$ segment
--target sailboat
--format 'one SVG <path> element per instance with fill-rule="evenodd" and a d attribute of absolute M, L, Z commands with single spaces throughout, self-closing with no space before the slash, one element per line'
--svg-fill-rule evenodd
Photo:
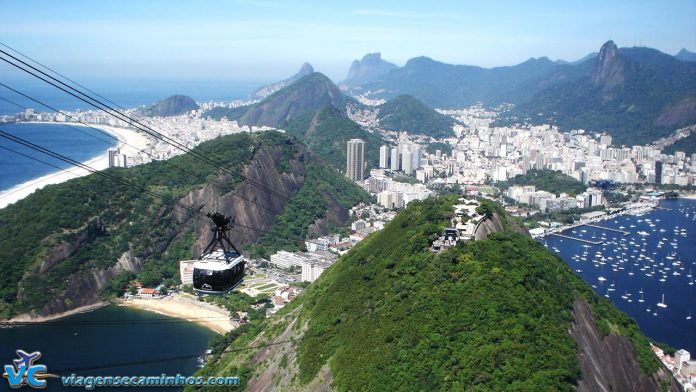
<path fill-rule="evenodd" d="M 644 301 L 643 297 L 643 293 L 641 291 L 641 297 L 638 301 L 641 303 L 645 302 Z"/>
<path fill-rule="evenodd" d="M 669 305 L 665 304 L 664 299 L 664 292 L 662 296 L 662 301 L 656 305 L 659 307 L 664 308 L 665 308 Z"/>
<path fill-rule="evenodd" d="M 686 320 L 690 320 L 692 318 L 691 313 L 691 311 L 688 316 L 687 315 Z"/>

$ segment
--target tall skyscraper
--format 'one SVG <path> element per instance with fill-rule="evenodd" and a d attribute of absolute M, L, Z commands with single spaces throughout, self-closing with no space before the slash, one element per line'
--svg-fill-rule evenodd
<path fill-rule="evenodd" d="M 400 170 L 400 153 L 398 147 L 393 147 L 391 150 L 391 154 L 390 167 L 392 171 L 396 171 Z"/>
<path fill-rule="evenodd" d="M 407 175 L 408 175 L 412 174 L 413 170 L 413 161 L 412 154 L 411 150 L 407 147 L 404 147 L 402 151 L 401 158 L 402 156 L 402 171 Z"/>
<path fill-rule="evenodd" d="M 661 184 L 662 182 L 663 162 L 659 160 L 655 162 L 655 183 L 657 184 Z"/>
<path fill-rule="evenodd" d="M 347 165 L 346 176 L 353 181 L 364 181 L 364 141 L 360 139 L 350 139 L 347 144 Z"/>
<path fill-rule="evenodd" d="M 388 146 L 384 145 L 380 147 L 380 156 L 379 167 L 382 168 L 389 168 L 389 160 L 390 150 Z"/>

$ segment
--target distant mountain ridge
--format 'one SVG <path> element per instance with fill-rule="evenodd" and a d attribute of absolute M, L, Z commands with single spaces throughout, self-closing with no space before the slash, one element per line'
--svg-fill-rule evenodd
<path fill-rule="evenodd" d="M 143 110 L 142 114 L 152 117 L 155 116 L 161 117 L 174 116 L 184 114 L 192 110 L 196 110 L 200 108 L 198 104 L 190 97 L 182 95 L 173 95 L 148 107 Z"/>
<path fill-rule="evenodd" d="M 592 53 L 574 62 L 552 61 L 546 57 L 534 58 L 513 66 L 485 68 L 475 66 L 446 64 L 427 57 L 413 57 L 404 66 L 392 69 L 380 79 L 354 84 L 347 89 L 352 93 L 372 92 L 371 97 L 389 99 L 402 95 L 410 95 L 432 108 L 459 108 L 481 103 L 489 107 L 508 102 L 516 105 L 506 123 L 525 121 L 555 123 L 566 129 L 584 129 L 611 133 L 617 143 L 645 143 L 658 139 L 676 128 L 696 123 L 696 69 L 693 53 L 683 48 L 675 57 L 653 49 L 637 47 L 619 49 L 613 41 L 607 41 L 596 55 Z"/>
<path fill-rule="evenodd" d="M 405 94 L 415 97 L 430 107 L 447 108 L 460 108 L 481 102 L 487 105 L 495 105 L 505 102 L 518 102 L 530 96 L 544 86 L 543 81 L 537 82 L 542 78 L 553 74 L 555 70 L 565 69 L 569 71 L 561 80 L 580 76 L 573 65 L 557 64 L 546 57 L 532 58 L 520 64 L 513 66 L 486 68 L 476 66 L 447 64 L 427 57 L 417 57 L 409 60 L 403 67 L 393 69 L 381 80 L 364 83 L 353 87 L 365 90 L 382 91 L 374 96 L 388 99 Z M 577 70 L 583 70 L 579 64 Z"/>
<path fill-rule="evenodd" d="M 256 90 L 252 97 L 252 98 L 261 100 L 269 96 L 277 91 L 294 83 L 299 80 L 303 77 L 315 72 L 311 64 L 304 62 L 296 74 L 284 80 L 264 86 Z"/>
<path fill-rule="evenodd" d="M 381 79 L 385 76 L 392 70 L 398 68 L 398 66 L 382 59 L 381 57 L 381 53 L 368 53 L 360 60 L 354 60 L 350 68 L 347 76 L 343 83 L 350 86 L 373 81 Z"/>

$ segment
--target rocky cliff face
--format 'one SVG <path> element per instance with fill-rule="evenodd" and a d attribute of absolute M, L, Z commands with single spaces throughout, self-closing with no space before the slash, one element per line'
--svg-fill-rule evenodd
<path fill-rule="evenodd" d="M 482 240 L 486 238 L 491 234 L 497 232 L 501 232 L 505 231 L 505 223 L 504 219 L 498 213 L 494 213 L 492 217 L 484 220 L 479 223 L 474 233 L 475 240 Z M 511 230 L 522 234 L 529 235 L 528 231 L 524 227 L 519 225 L 514 222 L 509 222 L 510 228 Z"/>
<path fill-rule="evenodd" d="M 235 222 L 238 226 L 233 229 L 232 237 L 236 246 L 241 247 L 248 244 L 255 243 L 263 233 L 257 230 L 248 229 L 242 226 L 251 227 L 262 230 L 268 230 L 275 221 L 275 215 L 283 210 L 288 200 L 261 190 L 247 182 L 243 182 L 236 187 L 234 191 L 221 196 L 219 190 L 210 185 L 190 193 L 180 201 L 184 204 L 202 207 L 207 211 L 217 211 L 227 215 L 235 217 Z M 244 169 L 244 175 L 263 187 L 272 189 L 277 193 L 283 195 L 291 195 L 304 184 L 304 162 L 307 158 L 304 148 L 290 161 L 290 171 L 282 173 L 278 171 L 276 165 L 282 158 L 278 149 L 270 147 L 263 147 L 257 153 L 254 160 Z M 195 235 L 196 241 L 192 252 L 196 258 L 212 238 L 209 221 L 200 221 L 195 228 Z M 177 219 L 182 223 L 186 221 L 186 217 L 178 211 Z M 253 204 L 245 200 L 253 200 Z M 227 180 L 224 176 L 221 180 Z"/>
<path fill-rule="evenodd" d="M 360 61 L 354 60 L 349 70 L 347 77 L 343 83 L 347 85 L 356 85 L 381 79 L 393 69 L 399 68 L 395 65 L 382 59 L 380 53 L 371 53 L 365 55 Z"/>
<path fill-rule="evenodd" d="M 578 385 L 578 390 L 582 392 L 625 391 L 662 391 L 661 383 L 668 385 L 668 390 L 676 392 L 681 390 L 678 383 L 672 377 L 666 369 L 661 369 L 655 374 L 649 376 L 642 373 L 636 360 L 636 353 L 628 338 L 616 335 L 611 335 L 604 337 L 599 333 L 591 310 L 588 304 L 581 300 L 576 300 L 573 307 L 573 313 L 575 320 L 571 328 L 571 333 L 578 345 L 580 351 L 578 357 L 581 367 L 582 377 Z"/>
<path fill-rule="evenodd" d="M 601 89 L 602 93 L 602 99 L 605 101 L 611 100 L 614 96 L 611 91 L 623 84 L 625 79 L 624 70 L 625 66 L 618 49 L 616 45 L 613 41 L 607 41 L 601 48 L 596 60 L 594 68 L 591 75 L 591 82 L 593 86 Z"/>

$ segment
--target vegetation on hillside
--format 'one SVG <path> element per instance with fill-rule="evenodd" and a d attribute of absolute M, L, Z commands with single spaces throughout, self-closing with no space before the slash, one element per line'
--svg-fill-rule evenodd
<path fill-rule="evenodd" d="M 190 97 L 182 95 L 173 95 L 148 107 L 143 110 L 143 114 L 147 116 L 172 116 L 184 114 L 193 110 L 199 109 L 198 104 Z"/>
<path fill-rule="evenodd" d="M 245 113 L 249 106 L 242 106 L 234 108 L 223 107 L 219 106 L 207 110 L 203 113 L 201 117 L 205 118 L 209 117 L 214 120 L 220 120 L 223 118 L 230 120 L 237 120 Z"/>
<path fill-rule="evenodd" d="M 187 154 L 169 159 L 171 165 L 157 161 L 128 169 L 116 168 L 108 169 L 106 173 L 165 196 L 164 201 L 97 175 L 92 175 L 49 186 L 14 204 L 0 210 L 0 267 L 4 271 L 0 278 L 0 318 L 42 307 L 66 291 L 69 276 L 76 274 L 90 274 L 93 270 L 109 268 L 127 251 L 142 262 L 142 269 L 136 276 L 145 286 L 154 286 L 162 282 L 167 285 L 178 281 L 178 260 L 190 258 L 194 237 L 192 228 L 196 221 L 195 215 L 182 225 L 174 217 L 174 202 L 193 190 L 213 183 L 230 192 L 238 182 L 223 175 L 219 170 Z M 320 190 L 317 194 L 349 208 L 354 200 L 363 201 L 368 195 L 332 170 L 320 164 L 311 154 L 306 162 L 308 181 L 298 192 L 299 197 L 293 199 L 292 209 L 285 209 L 280 227 L 303 232 L 296 226 L 322 215 L 317 206 L 327 207 L 327 202 L 317 203 L 310 193 Z M 216 162 L 225 162 L 227 168 L 238 172 L 251 160 L 259 148 L 281 149 L 282 159 L 288 160 L 300 144 L 284 143 L 290 136 L 275 132 L 237 134 L 209 141 L 197 147 L 196 151 Z M 122 293 L 133 275 L 123 272 L 104 288 L 103 295 L 107 297 Z M 170 165 L 183 168 L 194 176 L 185 174 Z M 284 172 L 284 165 L 279 161 L 279 170 Z M 287 237 L 294 241 L 299 237 Z"/>
<path fill-rule="evenodd" d="M 596 294 L 559 259 L 529 237 L 511 232 L 494 233 L 485 240 L 460 244 L 442 253 L 429 252 L 429 245 L 449 223 L 456 196 L 413 202 L 382 230 L 366 238 L 323 274 L 292 306 L 301 311 L 296 324 L 304 332 L 297 347 L 299 372 L 294 386 L 298 388 L 316 377 L 321 367 L 328 363 L 333 377 L 332 386 L 338 390 L 560 390 L 573 391 L 581 375 L 577 357 L 578 347 L 568 331 L 573 320 L 572 308 L 574 300 L 585 299 L 591 306 L 602 334 L 618 333 L 629 338 L 636 350 L 642 372 L 651 374 L 660 366 L 635 322 Z M 253 353 L 230 354 L 206 369 L 243 368 Z M 263 336 L 275 336 L 269 329 Z"/>
<path fill-rule="evenodd" d="M 435 154 L 437 150 L 440 150 L 443 155 L 445 154 L 449 156 L 452 156 L 452 152 L 453 150 L 452 146 L 448 143 L 440 142 L 431 142 L 433 143 L 429 143 L 426 147 L 426 151 L 431 154 Z"/>
<path fill-rule="evenodd" d="M 304 247 L 303 241 L 307 239 L 309 226 L 319 219 L 326 218 L 326 213 L 329 203 L 336 202 L 347 209 L 360 202 L 369 202 L 369 195 L 363 190 L 344 177 L 338 175 L 326 166 L 315 164 L 308 164 L 306 172 L 306 178 L 304 186 L 293 196 L 281 215 L 277 217 L 276 224 L 262 236 L 251 252 L 253 256 L 267 258 L 278 250 L 297 251 Z M 335 224 L 341 222 L 331 222 Z"/>
<path fill-rule="evenodd" d="M 415 98 L 408 95 L 400 95 L 379 106 L 379 123 L 381 128 L 394 131 L 407 131 L 411 133 L 420 134 L 437 138 L 455 136 L 452 127 L 455 123 L 454 119 L 441 114 L 426 106 Z"/>
<path fill-rule="evenodd" d="M 558 196 L 561 193 L 566 193 L 572 195 L 576 195 L 585 191 L 587 186 L 574 178 L 559 171 L 547 170 L 549 169 L 537 170 L 528 170 L 526 174 L 521 174 L 499 184 L 502 189 L 506 189 L 514 185 L 534 185 L 537 190 L 542 190 L 554 193 Z"/>
<path fill-rule="evenodd" d="M 686 153 L 687 157 L 692 154 L 696 153 L 696 132 L 692 132 L 689 136 L 678 140 L 673 144 L 666 147 L 661 151 L 665 154 L 669 154 L 673 155 L 677 151 L 681 151 Z"/>

